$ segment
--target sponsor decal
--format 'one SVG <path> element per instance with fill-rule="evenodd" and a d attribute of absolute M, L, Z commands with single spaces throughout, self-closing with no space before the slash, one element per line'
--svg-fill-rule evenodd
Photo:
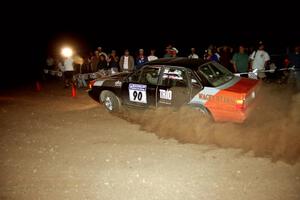
<path fill-rule="evenodd" d="M 122 86 L 122 82 L 118 80 L 118 81 L 115 82 L 115 87 L 121 87 Z"/>
<path fill-rule="evenodd" d="M 189 103 L 190 104 L 200 104 L 204 105 L 209 99 L 220 91 L 219 89 L 211 87 L 204 87 L 204 89 L 199 92 L 199 93 L 195 95 Z"/>
<path fill-rule="evenodd" d="M 160 94 L 160 99 L 172 100 L 172 91 L 170 90 L 165 90 L 161 89 L 159 90 Z"/>
<path fill-rule="evenodd" d="M 199 98 L 204 100 L 207 101 L 209 100 L 214 101 L 220 102 L 228 104 L 233 104 L 235 103 L 235 99 L 233 98 L 228 97 L 224 96 L 216 96 L 208 94 L 199 93 Z"/>

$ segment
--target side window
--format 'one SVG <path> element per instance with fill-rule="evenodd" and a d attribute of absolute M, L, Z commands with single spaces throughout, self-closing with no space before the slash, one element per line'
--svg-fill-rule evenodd
<path fill-rule="evenodd" d="M 143 69 L 141 73 L 140 82 L 140 83 L 145 84 L 157 85 L 158 83 L 159 76 L 160 72 L 160 67 L 146 67 L 144 68 Z"/>
<path fill-rule="evenodd" d="M 200 88 L 203 86 L 201 84 L 193 73 L 192 71 L 188 71 L 188 73 L 190 78 L 191 84 L 193 88 Z"/>
<path fill-rule="evenodd" d="M 181 69 L 173 67 L 166 67 L 164 70 L 162 78 L 161 84 L 168 87 L 186 87 L 188 86 L 187 82 L 187 78 L 186 73 L 183 69 Z"/>

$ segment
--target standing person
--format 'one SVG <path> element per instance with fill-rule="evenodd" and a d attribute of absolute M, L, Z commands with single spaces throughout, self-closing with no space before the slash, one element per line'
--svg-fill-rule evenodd
<path fill-rule="evenodd" d="M 300 90 L 300 46 L 296 46 L 298 47 L 295 47 L 294 53 L 290 55 L 289 56 L 289 64 L 293 66 L 295 66 L 295 70 L 294 73 L 296 81 L 296 88 L 299 92 Z"/>
<path fill-rule="evenodd" d="M 143 49 L 139 49 L 139 53 L 136 60 L 136 69 L 139 69 L 144 63 L 148 62 L 148 60 L 146 56 L 144 55 L 144 51 Z"/>
<path fill-rule="evenodd" d="M 265 67 L 270 59 L 270 58 L 269 54 L 265 51 L 264 50 L 264 45 L 262 41 L 261 40 L 258 44 L 258 50 L 254 51 L 250 56 L 251 65 L 251 69 L 253 70 L 257 69 L 258 71 L 258 78 L 265 80 L 266 79 L 266 75 L 264 71 L 265 71 Z"/>
<path fill-rule="evenodd" d="M 55 64 L 54 60 L 55 61 L 52 56 L 49 56 L 46 61 L 48 71 L 49 70 L 54 70 L 54 62 Z"/>
<path fill-rule="evenodd" d="M 208 49 L 204 57 L 205 57 L 205 60 L 210 61 L 220 62 L 219 61 L 219 57 L 217 53 L 216 53 L 214 49 Z"/>
<path fill-rule="evenodd" d="M 108 64 L 106 60 L 106 58 L 102 53 L 99 58 L 99 61 L 97 67 L 98 71 L 101 70 L 108 70 Z"/>
<path fill-rule="evenodd" d="M 151 49 L 150 51 L 150 55 L 147 57 L 148 61 L 151 61 L 159 59 L 157 58 L 159 57 L 155 56 L 155 49 Z"/>
<path fill-rule="evenodd" d="M 65 87 L 66 88 L 68 88 L 72 83 L 73 85 L 73 80 L 74 68 L 73 59 L 70 57 L 66 57 L 64 60 L 64 67 L 63 65 L 64 71 Z"/>
<path fill-rule="evenodd" d="M 108 59 L 108 57 L 106 53 L 104 52 L 102 47 L 97 47 L 97 50 L 99 54 L 99 56 L 102 55 L 106 56 L 105 57 L 105 59 Z"/>
<path fill-rule="evenodd" d="M 172 56 L 171 49 L 168 47 L 166 47 L 165 51 L 164 58 L 171 58 Z"/>
<path fill-rule="evenodd" d="M 249 59 L 248 55 L 245 51 L 245 47 L 242 45 L 240 45 L 239 48 L 239 52 L 238 52 L 234 54 L 231 63 L 232 61 L 234 72 L 237 73 L 244 73 L 248 72 L 248 65 Z M 244 75 L 242 76 L 246 76 L 248 75 Z"/>
<path fill-rule="evenodd" d="M 233 67 L 231 63 L 232 53 L 231 55 L 232 50 L 231 48 L 225 45 L 226 46 L 224 46 L 220 48 L 218 48 L 218 51 L 220 56 L 219 60 L 220 64 L 227 68 L 229 71 L 234 72 L 234 71 Z"/>
<path fill-rule="evenodd" d="M 165 50 L 166 54 L 165 53 L 164 58 L 169 58 L 176 57 L 179 52 L 177 48 L 174 47 L 170 44 L 169 46 L 168 44 Z"/>
<path fill-rule="evenodd" d="M 116 54 L 116 50 L 112 50 L 111 54 L 110 54 L 108 59 L 109 65 L 109 69 L 113 70 L 112 71 L 112 72 L 116 72 L 120 71 L 119 68 L 119 58 Z"/>
<path fill-rule="evenodd" d="M 100 56 L 98 51 L 95 51 L 94 54 L 95 55 L 91 57 L 91 72 L 96 72 L 97 71 L 97 67 L 100 60 Z"/>
<path fill-rule="evenodd" d="M 188 58 L 193 59 L 198 59 L 199 57 L 196 53 L 196 49 L 195 48 L 191 48 L 191 53 L 188 57 Z"/>
<path fill-rule="evenodd" d="M 120 68 L 120 71 L 123 72 L 132 72 L 134 68 L 134 59 L 130 54 L 128 49 L 126 49 L 123 56 L 121 56 L 119 64 Z"/>

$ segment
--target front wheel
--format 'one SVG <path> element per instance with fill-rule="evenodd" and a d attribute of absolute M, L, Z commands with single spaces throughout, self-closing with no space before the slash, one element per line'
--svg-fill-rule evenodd
<path fill-rule="evenodd" d="M 110 112 L 119 112 L 121 108 L 121 103 L 118 97 L 112 92 L 105 90 L 106 91 L 102 91 L 100 95 L 100 102 L 102 102 L 106 109 Z"/>

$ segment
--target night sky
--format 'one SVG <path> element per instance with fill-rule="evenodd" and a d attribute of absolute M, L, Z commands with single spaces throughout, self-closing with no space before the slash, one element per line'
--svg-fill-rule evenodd
<path fill-rule="evenodd" d="M 44 64 L 48 53 L 57 53 L 63 45 L 70 45 L 76 49 L 79 54 L 85 54 L 100 45 L 107 51 L 117 49 L 120 55 L 126 47 L 134 51 L 140 48 L 156 48 L 161 54 L 167 44 L 174 44 L 181 52 L 184 57 L 190 47 L 196 47 L 200 50 L 205 48 L 210 44 L 222 45 L 227 44 L 235 46 L 242 42 L 248 45 L 253 45 L 260 40 L 265 41 L 267 50 L 275 52 L 300 43 L 299 18 L 294 6 L 290 5 L 282 6 L 282 4 L 272 5 L 272 9 L 268 7 L 261 7 L 258 11 L 255 5 L 249 6 L 243 5 L 238 9 L 233 7 L 226 2 L 219 3 L 209 2 L 198 4 L 194 2 L 179 2 L 167 1 L 163 3 L 153 1 L 149 4 L 143 3 L 134 8 L 133 3 L 106 2 L 77 4 L 73 2 L 67 3 L 45 2 L 32 6 L 24 3 L 16 8 L 12 5 L 14 12 L 4 17 L 3 40 L 4 48 L 7 54 L 5 61 L 9 64 L 1 71 L 6 74 L 16 74 L 13 81 L 8 75 L 1 79 L 1 86 L 8 83 L 24 80 L 34 80 L 38 77 L 38 73 Z"/>

